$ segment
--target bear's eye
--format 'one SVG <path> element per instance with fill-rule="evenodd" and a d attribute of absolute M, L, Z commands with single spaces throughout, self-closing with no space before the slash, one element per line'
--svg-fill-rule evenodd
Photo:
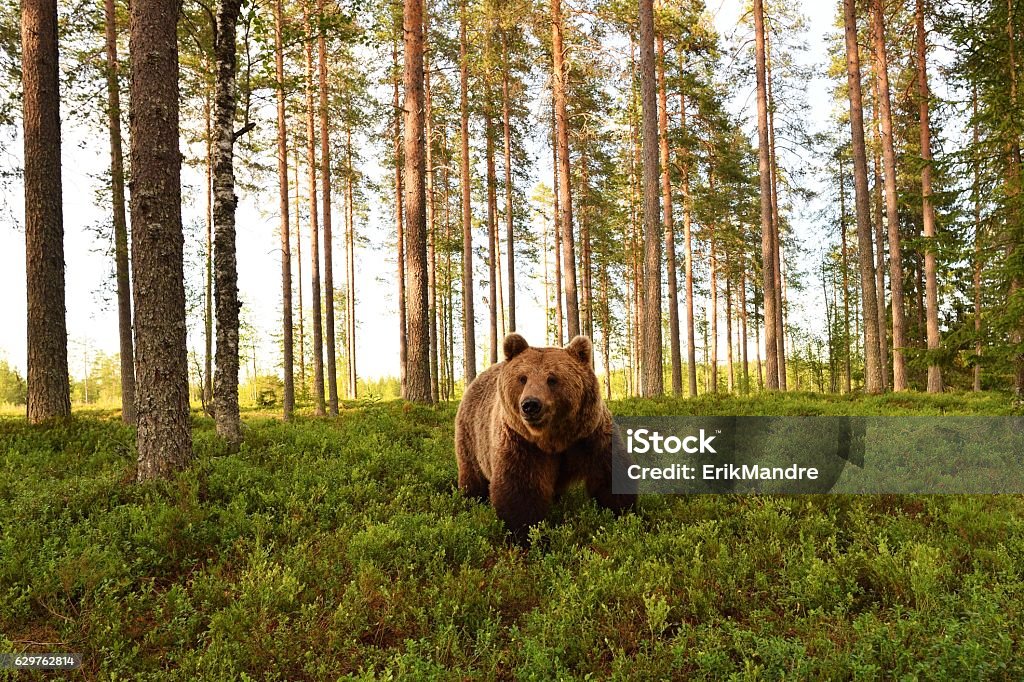
<path fill-rule="evenodd" d="M 519 377 L 519 381 L 521 385 L 525 385 L 527 382 L 527 378 L 524 374 Z"/>
<path fill-rule="evenodd" d="M 557 386 L 558 382 L 557 378 L 554 376 L 549 376 L 547 379 L 547 385 L 550 387 Z"/>

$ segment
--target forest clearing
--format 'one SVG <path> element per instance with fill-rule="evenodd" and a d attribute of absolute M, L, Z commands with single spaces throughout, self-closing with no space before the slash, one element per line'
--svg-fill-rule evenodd
<path fill-rule="evenodd" d="M 616 519 L 576 491 L 557 505 L 552 518 L 536 529 L 529 551 L 508 544 L 493 510 L 456 492 L 452 444 L 453 406 L 405 408 L 401 403 L 343 402 L 339 418 L 314 418 L 307 407 L 288 425 L 266 412 L 246 411 L 243 449 L 230 455 L 208 419 L 194 412 L 196 461 L 174 480 L 133 485 L 132 431 L 112 413 L 88 413 L 48 430 L 4 418 L 0 435 L 4 474 L 0 481 L 0 650 L 23 650 L 31 641 L 86 654 L 80 675 L 87 679 L 586 679 L 886 679 L 916 675 L 936 679 L 1019 679 L 1024 673 L 1019 643 L 1024 637 L 1024 502 L 1017 496 L 648 496 L 635 514 Z M 632 400 L 613 403 L 615 414 L 1007 414 L 1011 409 L 1002 396 L 886 396 L 857 400 L 798 393 L 766 399 Z"/>

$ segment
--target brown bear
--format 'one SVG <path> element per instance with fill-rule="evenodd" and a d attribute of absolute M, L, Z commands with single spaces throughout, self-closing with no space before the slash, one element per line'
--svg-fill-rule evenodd
<path fill-rule="evenodd" d="M 467 495 L 490 500 L 497 513 L 519 542 L 525 539 L 527 528 L 545 518 L 553 501 L 573 482 L 584 481 L 588 493 L 597 503 L 618 513 L 634 508 L 636 493 L 612 494 L 613 457 L 628 457 L 601 396 L 598 381 L 592 366 L 592 343 L 587 337 L 577 336 L 564 348 L 533 348 L 518 334 L 510 334 L 503 343 L 505 361 L 488 368 L 471 383 L 462 400 L 456 418 L 456 446 L 459 488 Z"/>

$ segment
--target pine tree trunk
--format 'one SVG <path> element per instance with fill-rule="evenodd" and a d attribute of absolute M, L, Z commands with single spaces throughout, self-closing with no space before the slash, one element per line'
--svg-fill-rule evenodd
<path fill-rule="evenodd" d="M 1006 187 L 1007 199 L 1013 210 L 1008 242 L 1007 257 L 1010 262 L 1017 261 L 1016 272 L 1012 273 L 1010 280 L 1010 297 L 1017 296 L 1024 284 L 1024 274 L 1020 271 L 1018 252 L 1024 242 L 1024 228 L 1021 221 L 1020 209 L 1022 157 L 1018 125 L 1011 124 L 1007 126 L 1013 134 L 1009 143 L 1009 160 Z M 1018 79 L 1016 53 L 1016 40 L 1014 9 L 1014 0 L 1007 0 L 1007 30 L 1008 74 L 1010 102 L 1016 104 L 1018 100 Z M 1015 395 L 1019 398 L 1024 397 L 1024 352 L 1017 351 L 1013 358 L 1014 373 L 1013 388 Z M 1019 348 L 1024 340 L 1024 324 L 1019 320 L 1012 330 L 1010 336 L 1012 342 Z M 1007 116 L 1012 120 L 1015 106 L 1007 107 Z"/>
<path fill-rule="evenodd" d="M 880 144 L 873 150 L 874 192 L 874 211 L 873 215 L 875 255 L 876 291 L 876 305 L 878 310 L 879 328 L 879 356 L 883 390 L 888 390 L 889 357 L 887 329 L 888 325 L 885 298 L 885 228 L 883 222 L 883 200 Z M 878 99 L 879 87 L 876 73 L 875 105 L 872 110 L 875 139 L 880 143 L 881 137 Z"/>
<path fill-rule="evenodd" d="M 400 370 L 400 388 L 403 399 L 407 394 L 408 372 L 408 320 L 406 276 L 405 220 L 404 215 L 405 202 L 403 186 L 402 132 L 401 131 L 402 119 L 399 90 L 398 46 L 397 37 L 393 47 L 393 66 L 395 77 L 393 84 L 394 137 L 395 179 L 395 205 L 398 297 Z"/>
<path fill-rule="evenodd" d="M 773 223 L 771 162 L 768 117 L 764 16 L 762 0 L 754 0 L 753 8 L 754 20 L 759 148 L 760 206 L 762 238 L 762 266 L 764 299 L 765 385 L 768 390 L 779 390 L 779 372 L 777 331 L 779 326 L 776 287 L 774 231 Z"/>
<path fill-rule="evenodd" d="M 488 250 L 488 277 L 489 335 L 490 365 L 498 362 L 499 331 L 498 326 L 498 293 L 497 250 L 496 199 L 494 153 L 492 122 L 489 114 L 485 109 L 484 122 L 486 178 L 487 216 Z"/>
<path fill-rule="evenodd" d="M 740 345 L 743 380 L 742 387 L 742 393 L 745 395 L 749 393 L 750 387 L 750 376 L 749 371 L 748 348 L 749 343 L 748 334 L 748 318 L 746 292 L 746 270 L 744 261 L 744 266 L 740 268 L 740 293 L 739 297 L 741 329 L 741 345 Z"/>
<path fill-rule="evenodd" d="M 688 394 L 690 398 L 697 397 L 696 353 L 694 317 L 693 253 L 691 227 L 692 203 L 689 178 L 690 158 L 688 151 L 684 149 L 681 153 L 681 182 L 683 197 L 683 219 L 685 250 L 685 260 L 687 335 L 687 356 Z M 680 92 L 680 127 L 685 130 L 687 125 L 686 108 L 686 99 L 684 94 Z"/>
<path fill-rule="evenodd" d="M 776 311 L 776 350 L 778 357 L 779 387 L 783 391 L 787 390 L 787 379 L 785 331 L 785 321 L 784 280 L 782 266 L 782 251 L 780 233 L 780 217 L 778 201 L 778 174 L 779 170 L 776 153 L 774 118 L 775 109 L 771 63 L 770 33 L 765 26 L 765 72 L 768 115 L 768 134 L 771 184 L 772 226 L 772 247 L 774 263 L 773 270 L 775 279 Z"/>
<path fill-rule="evenodd" d="M 30 424 L 70 416 L 70 396 L 65 305 L 65 275 L 62 207 L 57 0 L 23 0 L 21 10 L 25 217 L 27 316 L 27 416 Z"/>
<path fill-rule="evenodd" d="M 930 96 L 927 77 L 926 37 L 925 33 L 923 0 L 916 0 L 915 22 L 916 26 L 917 84 L 918 89 L 921 151 L 923 162 L 921 182 L 922 188 L 924 247 L 926 290 L 926 329 L 929 358 L 927 388 L 928 393 L 942 393 L 943 381 L 941 369 L 934 356 L 941 344 L 938 319 L 936 244 L 936 233 L 934 211 L 932 203 L 932 169 L 931 136 L 929 116 L 929 100 Z"/>
<path fill-rule="evenodd" d="M 551 0 L 553 69 L 552 86 L 556 120 L 556 136 L 559 207 L 561 214 L 560 224 L 563 267 L 563 278 L 568 339 L 581 333 L 575 257 L 570 171 L 567 104 L 566 99 L 567 69 L 564 63 L 563 24 L 560 0 Z"/>
<path fill-rule="evenodd" d="M 408 344 L 406 398 L 413 402 L 431 403 L 429 363 L 429 333 L 426 248 L 424 102 L 424 71 L 423 0 L 404 0 L 404 109 L 405 188 L 407 292 L 406 299 L 408 305 L 407 326 Z"/>
<path fill-rule="evenodd" d="M 671 376 L 673 395 L 678 396 L 682 394 L 682 370 L 677 279 L 675 248 L 675 240 L 671 188 L 668 131 L 667 93 L 665 75 L 665 57 L 664 38 L 659 34 L 656 39 L 659 59 L 658 80 L 660 151 L 663 215 L 665 242 L 668 296 Z"/>
<path fill-rule="evenodd" d="M 283 414 L 286 421 L 291 420 L 294 408 L 294 374 L 292 312 L 291 251 L 290 245 L 287 152 L 287 131 L 285 97 L 284 50 L 282 34 L 283 30 L 283 17 L 282 0 L 274 0 L 274 26 L 277 114 L 277 149 L 281 223 L 280 227 L 281 245 L 283 314 L 282 329 L 284 390 L 283 403 Z"/>
<path fill-rule="evenodd" d="M 893 374 L 893 391 L 907 391 L 908 384 L 904 351 L 906 344 L 906 324 L 904 303 L 902 253 L 899 229 L 898 199 L 896 181 L 896 157 L 894 149 L 890 91 L 886 47 L 884 14 L 881 0 L 872 0 L 874 60 L 878 81 L 878 104 L 880 120 L 885 190 L 885 200 L 889 253 L 890 284 L 892 316 Z"/>
<path fill-rule="evenodd" d="M 433 155 L 432 104 L 430 50 L 424 49 L 424 56 L 425 181 L 427 240 L 427 287 L 429 332 L 428 337 L 428 354 L 431 401 L 437 403 L 439 395 L 438 340 L 436 278 L 436 224 Z M 426 47 L 430 42 L 430 8 L 428 2 L 424 0 L 423 25 Z"/>
<path fill-rule="evenodd" d="M 334 295 L 331 163 L 329 131 L 328 84 L 326 33 L 322 26 L 325 14 L 325 0 L 318 0 L 317 4 L 320 26 L 317 31 L 318 39 L 318 83 L 321 156 L 321 183 L 324 265 L 325 347 L 329 414 L 337 417 L 339 410 L 339 401 L 337 371 L 336 332 Z"/>
<path fill-rule="evenodd" d="M 168 476 L 187 465 L 192 455 L 186 339 L 185 296 L 183 274 L 183 235 L 181 218 L 177 26 L 180 4 L 175 0 L 134 0 L 131 7 L 130 53 L 136 57 L 131 64 L 130 112 L 132 256 L 136 331 L 136 359 L 138 423 L 138 481 Z"/>
<path fill-rule="evenodd" d="M 858 50 L 855 0 L 844 0 L 844 18 L 853 156 L 854 162 L 855 197 L 858 243 L 858 257 L 860 274 L 862 311 L 864 326 L 865 388 L 868 393 L 878 393 L 882 390 L 881 369 L 879 358 L 879 322 L 877 312 L 876 293 L 870 213 L 870 196 L 868 191 L 866 149 L 864 131 L 860 63 Z"/>
<path fill-rule="evenodd" d="M 294 216 L 295 256 L 297 290 L 298 336 L 298 358 L 299 374 L 298 393 L 301 398 L 306 398 L 308 390 L 305 355 L 304 297 L 304 291 L 302 267 L 302 249 L 301 210 L 300 171 L 299 144 L 294 144 L 293 149 L 293 160 L 295 189 Z"/>
<path fill-rule="evenodd" d="M 233 165 L 235 135 L 234 124 L 236 105 L 236 28 L 242 0 L 221 0 L 218 6 L 214 42 L 216 73 L 214 108 L 213 184 L 214 188 L 213 216 L 214 228 L 214 278 L 216 319 L 216 371 L 213 391 L 214 411 L 217 433 L 234 448 L 242 441 L 238 394 L 239 358 L 239 311 L 235 213 L 237 205 Z"/>
<path fill-rule="evenodd" d="M 552 146 L 554 177 L 553 192 L 553 216 L 555 267 L 556 330 L 556 337 L 555 346 L 561 347 L 565 341 L 564 332 L 565 325 L 564 320 L 562 272 L 562 243 L 561 216 L 559 202 L 560 167 L 558 162 L 559 156 L 557 137 L 557 118 L 553 104 L 552 113 Z"/>
<path fill-rule="evenodd" d="M 476 376 L 476 352 L 474 298 L 471 196 L 471 184 L 469 154 L 468 68 L 467 17 L 467 0 L 460 1 L 460 114 L 461 150 L 460 163 L 461 209 L 463 244 L 462 255 L 464 374 L 464 391 Z"/>
<path fill-rule="evenodd" d="M 348 398 L 353 399 L 358 398 L 358 382 L 356 340 L 356 297 L 355 274 L 355 255 L 354 200 L 351 127 L 349 124 L 346 128 L 346 275 L 347 291 L 346 320 L 347 324 L 346 337 L 346 345 L 348 356 Z"/>
<path fill-rule="evenodd" d="M 974 256 L 972 266 L 973 301 L 974 307 L 975 353 L 976 357 L 973 369 L 973 392 L 982 391 L 982 375 L 981 358 L 983 349 L 982 340 L 982 288 L 982 271 L 984 264 L 982 253 L 981 189 L 980 166 L 976 158 L 973 164 L 973 182 L 972 191 L 974 227 Z M 978 94 L 977 87 L 975 83 L 972 87 L 972 123 L 973 149 L 978 151 L 980 143 L 980 134 L 978 122 Z"/>
<path fill-rule="evenodd" d="M 213 337 L 214 333 L 213 318 L 213 248 L 213 135 L 212 130 L 210 94 L 208 89 L 204 94 L 205 154 L 206 235 L 204 273 L 204 370 L 202 378 L 201 403 L 207 414 L 212 414 L 213 394 Z M 211 68 L 207 62 L 206 67 Z"/>
<path fill-rule="evenodd" d="M 514 189 L 512 168 L 511 131 L 510 113 L 511 101 L 509 83 L 509 72 L 510 68 L 506 41 L 502 40 L 504 53 L 502 80 L 502 90 L 505 179 L 505 207 L 508 292 L 507 296 L 508 314 L 508 332 L 515 332 L 517 328 L 516 321 L 515 260 L 514 233 L 513 196 Z"/>
<path fill-rule="evenodd" d="M 718 376 L 718 278 L 717 243 L 714 223 L 709 225 L 710 235 L 710 253 L 709 258 L 710 280 L 710 341 L 709 389 L 712 394 L 717 394 L 719 381 Z M 710 194 L 714 195 L 713 175 L 710 180 Z"/>
<path fill-rule="evenodd" d="M 643 179 L 644 299 L 641 311 L 642 343 L 641 347 L 642 395 L 647 398 L 664 394 L 662 346 L 661 255 L 662 240 L 659 209 L 658 130 L 657 88 L 655 69 L 653 10 L 653 0 L 639 0 L 639 37 L 641 86 Z"/>
<path fill-rule="evenodd" d="M 106 71 L 108 95 L 108 115 L 111 153 L 111 177 L 116 279 L 121 381 L 122 419 L 128 425 L 136 424 L 135 393 L 134 346 L 133 340 L 129 252 L 126 215 L 121 120 L 120 88 L 118 78 L 118 70 L 116 11 L 114 0 L 105 0 Z"/>
<path fill-rule="evenodd" d="M 305 38 L 306 112 L 306 147 L 309 193 L 309 212 L 312 319 L 312 343 L 314 374 L 314 397 L 315 415 L 320 416 L 326 415 L 324 373 L 323 333 L 322 324 L 323 320 L 320 277 L 319 227 L 317 190 L 316 137 L 316 108 L 314 104 L 314 75 L 313 38 L 309 14 L 310 4 L 309 0 L 303 0 L 302 7 Z"/>
<path fill-rule="evenodd" d="M 843 164 L 840 160 L 840 221 L 841 257 L 844 318 L 844 326 L 843 345 L 845 393 L 852 393 L 852 370 L 850 346 L 850 326 L 848 266 L 847 231 L 848 218 L 846 208 L 845 180 Z"/>

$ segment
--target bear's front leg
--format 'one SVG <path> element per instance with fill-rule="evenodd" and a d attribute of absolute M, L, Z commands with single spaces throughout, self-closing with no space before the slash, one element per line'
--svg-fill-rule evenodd
<path fill-rule="evenodd" d="M 499 446 L 501 450 L 495 455 L 493 477 L 490 484 L 490 498 L 498 517 L 504 522 L 518 544 L 525 544 L 529 527 L 542 521 L 547 515 L 553 502 L 558 471 L 556 459 L 515 438 L 503 438 Z"/>
<path fill-rule="evenodd" d="M 588 443 L 592 450 L 592 465 L 587 472 L 585 481 L 587 492 L 600 506 L 612 510 L 617 515 L 634 509 L 637 501 L 636 482 L 622 475 L 632 462 L 617 432 L 613 431 L 611 433 L 603 432 Z M 613 482 L 616 471 L 621 478 L 622 489 L 619 494 L 613 493 Z"/>

